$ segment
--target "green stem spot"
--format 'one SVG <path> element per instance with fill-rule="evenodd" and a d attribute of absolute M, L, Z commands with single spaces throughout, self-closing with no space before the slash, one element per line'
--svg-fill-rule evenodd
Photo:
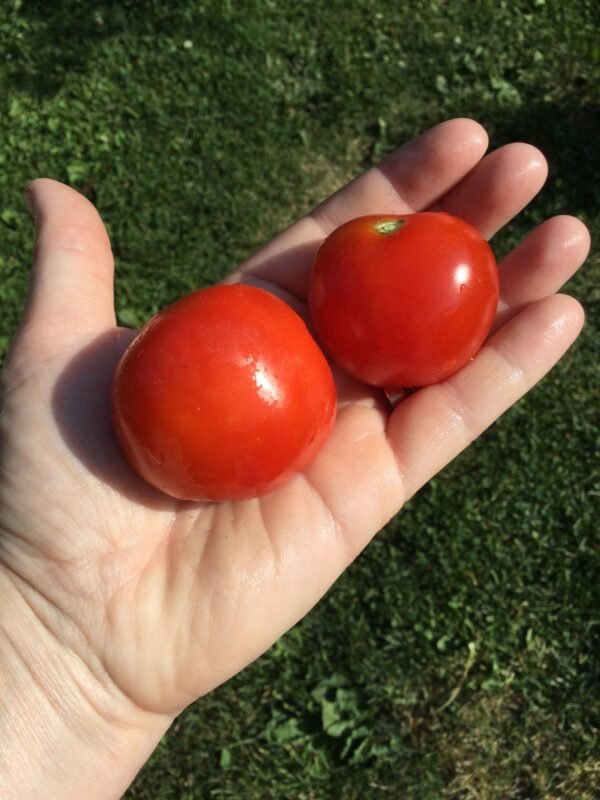
<path fill-rule="evenodd" d="M 397 219 L 395 220 L 383 220 L 376 223 L 374 225 L 375 230 L 380 234 L 385 235 L 392 234 L 405 224 L 405 219 Z"/>

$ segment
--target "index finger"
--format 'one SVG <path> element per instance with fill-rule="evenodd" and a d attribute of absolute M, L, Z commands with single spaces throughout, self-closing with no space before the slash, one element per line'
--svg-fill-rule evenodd
<path fill-rule="evenodd" d="M 480 124 L 470 119 L 454 119 L 437 125 L 393 152 L 376 165 L 343 187 L 317 206 L 313 211 L 279 235 L 268 245 L 250 258 L 225 280 L 229 283 L 239 282 L 249 275 L 270 282 L 301 299 L 305 297 L 308 271 L 316 250 L 326 235 L 348 220 L 369 213 L 403 214 L 425 208 L 445 194 L 468 174 L 484 155 L 488 142 L 487 134 Z"/>

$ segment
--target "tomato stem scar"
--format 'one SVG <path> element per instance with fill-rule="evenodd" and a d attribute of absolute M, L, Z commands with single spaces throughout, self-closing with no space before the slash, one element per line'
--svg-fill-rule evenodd
<path fill-rule="evenodd" d="M 374 224 L 374 229 L 379 233 L 383 235 L 387 235 L 393 233 L 405 224 L 405 219 L 397 219 L 395 220 L 383 220 L 378 222 Z"/>

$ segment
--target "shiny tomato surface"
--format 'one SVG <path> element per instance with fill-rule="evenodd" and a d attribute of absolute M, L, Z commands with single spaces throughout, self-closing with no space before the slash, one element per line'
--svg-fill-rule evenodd
<path fill-rule="evenodd" d="M 334 420 L 336 401 L 334 384 L 329 365 L 301 319 L 286 303 L 264 290 L 244 285 L 229 285 L 196 291 L 154 316 L 128 348 L 118 366 L 113 384 L 112 408 L 114 428 L 127 459 L 139 475 L 155 487 L 176 498 L 194 500 L 232 500 L 252 497 L 275 489 L 312 461 L 328 436 Z"/>
<path fill-rule="evenodd" d="M 316 331 L 325 349 L 344 370 L 362 381 L 385 388 L 417 387 L 441 381 L 464 366 L 479 349 L 489 332 L 496 310 L 498 298 L 498 276 L 496 260 L 490 247 L 478 231 L 467 222 L 445 213 L 424 212 L 401 216 L 364 216 L 344 224 L 327 237 L 318 251 L 311 272 L 309 286 L 309 308 Z"/>

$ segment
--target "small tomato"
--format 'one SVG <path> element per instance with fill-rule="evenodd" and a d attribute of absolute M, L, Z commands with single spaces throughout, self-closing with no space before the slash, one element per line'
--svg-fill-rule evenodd
<path fill-rule="evenodd" d="M 124 453 L 134 470 L 151 485 L 174 497 L 189 500 L 231 500 L 249 498 L 277 488 L 312 461 L 327 438 L 334 421 L 336 402 L 334 383 L 328 363 L 299 316 L 286 303 L 264 290 L 244 285 L 217 286 L 192 293 L 156 315 L 129 346 L 117 367 L 112 390 L 112 415 L 116 434 Z"/>
<path fill-rule="evenodd" d="M 319 248 L 311 272 L 309 284 L 309 308 L 316 331 L 327 352 L 345 371 L 364 382 L 388 389 L 416 387 L 441 381 L 464 366 L 479 349 L 489 332 L 497 307 L 499 287 L 496 261 L 488 243 L 472 225 L 449 214 L 438 212 L 422 212 L 408 215 L 366 216 L 354 219 L 334 230 Z"/>

